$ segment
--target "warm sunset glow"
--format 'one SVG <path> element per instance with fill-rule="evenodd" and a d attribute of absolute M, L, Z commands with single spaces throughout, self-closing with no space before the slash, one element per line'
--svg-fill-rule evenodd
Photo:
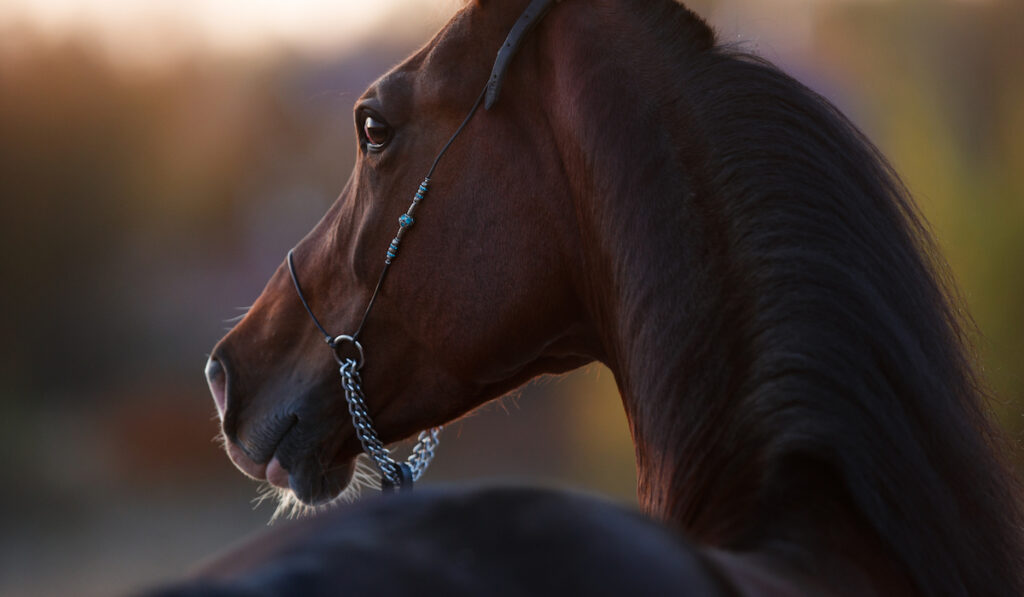
<path fill-rule="evenodd" d="M 307 53 L 338 53 L 358 45 L 373 46 L 371 36 L 381 36 L 421 38 L 428 32 L 440 26 L 466 0 L 91 0 L 3 0 L 0 4 L 0 44 L 12 32 L 36 31 L 55 39 L 76 35 L 93 39 L 120 62 L 147 63 L 160 62 L 177 57 L 205 53 L 248 54 L 289 47 Z M 759 0 L 694 0 L 688 4 L 710 18 L 723 40 L 743 43 L 778 59 L 807 51 L 816 16 L 821 7 L 837 4 L 879 4 L 894 0 L 781 0 L 766 3 Z M 957 0 L 962 3 L 984 3 L 990 0 Z M 765 29 L 778 35 L 765 35 Z"/>
<path fill-rule="evenodd" d="M 114 54 L 129 60 L 153 60 L 204 50 L 243 53 L 284 46 L 309 51 L 338 51 L 365 40 L 371 31 L 387 30 L 392 27 L 399 32 L 442 23 L 460 5 L 458 0 L 329 0 L 148 0 L 141 2 L 134 0 L 4 0 L 0 5 L 0 31 L 31 28 L 53 37 L 82 34 L 93 37 Z"/>

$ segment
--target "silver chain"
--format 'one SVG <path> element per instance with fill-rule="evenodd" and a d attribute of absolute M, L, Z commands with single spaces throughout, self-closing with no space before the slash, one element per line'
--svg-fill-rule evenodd
<path fill-rule="evenodd" d="M 358 438 L 364 450 L 374 461 L 384 477 L 393 484 L 401 485 L 400 463 L 393 458 L 390 451 L 379 438 L 375 430 L 367 408 L 358 369 L 360 363 L 350 358 L 341 361 L 340 372 L 349 412 Z M 406 463 L 411 471 L 413 481 L 417 481 L 425 471 L 434 457 L 442 427 L 438 426 L 421 432 Z"/>

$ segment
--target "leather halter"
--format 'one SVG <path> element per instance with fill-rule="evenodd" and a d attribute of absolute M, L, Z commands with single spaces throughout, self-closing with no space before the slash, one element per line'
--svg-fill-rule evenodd
<path fill-rule="evenodd" d="M 437 155 L 406 213 L 399 218 L 400 227 L 387 252 L 385 263 L 358 327 L 352 335 L 332 335 L 321 323 L 314 313 L 302 291 L 293 258 L 294 248 L 288 252 L 287 259 L 290 274 L 299 299 L 316 327 L 324 336 L 339 364 L 350 412 L 364 451 L 370 455 L 382 473 L 382 488 L 386 491 L 397 487 L 403 490 L 411 490 L 413 483 L 426 468 L 437 444 L 440 427 L 421 433 L 413 455 L 407 463 L 400 463 L 393 460 L 378 438 L 365 407 L 358 374 L 364 362 L 363 348 L 358 340 L 391 264 L 396 257 L 403 236 L 415 221 L 412 216 L 420 201 L 424 199 L 429 188 L 430 179 L 440 160 L 474 115 L 482 103 L 489 110 L 497 101 L 507 69 L 525 37 L 538 23 L 557 0 L 532 0 L 511 29 L 498 53 L 487 83 L 465 118 Z M 358 352 L 358 360 L 342 356 L 340 350 L 350 342 Z"/>

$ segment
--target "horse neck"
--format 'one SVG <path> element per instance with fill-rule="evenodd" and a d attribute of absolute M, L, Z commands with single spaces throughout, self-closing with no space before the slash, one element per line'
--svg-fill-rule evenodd
<path fill-rule="evenodd" d="M 617 146 L 637 161 L 613 171 L 638 173 L 637 180 L 608 185 L 606 170 L 593 171 L 586 196 L 577 200 L 590 206 L 592 219 L 582 226 L 584 237 L 598 241 L 583 253 L 611 257 L 606 263 L 592 264 L 588 299 L 601 332 L 603 359 L 615 375 L 634 440 L 641 508 L 702 543 L 739 551 L 758 551 L 782 545 L 798 551 L 804 567 L 873 571 L 867 586 L 908 589 L 912 584 L 887 560 L 890 547 L 880 540 L 845 487 L 844 471 L 832 466 L 835 455 L 823 451 L 821 460 L 787 449 L 788 441 L 801 435 L 802 425 L 817 426 L 813 405 L 835 403 L 855 412 L 858 403 L 839 378 L 812 379 L 825 367 L 842 367 L 843 358 L 802 368 L 795 360 L 835 354 L 836 347 L 869 353 L 873 348 L 850 341 L 848 329 L 826 327 L 840 314 L 822 302 L 794 309 L 770 329 L 754 327 L 759 301 L 726 239 L 722 197 L 702 194 L 701 184 L 679 169 L 662 177 L 650 159 L 651 152 L 622 140 Z M 855 454 L 859 444 L 841 445 L 840 440 L 861 434 L 873 437 L 878 430 L 859 426 L 864 420 L 831 418 L 836 444 L 823 441 L 824 428 L 813 430 L 817 447 Z M 918 466 L 920 461 L 901 463 L 899 468 Z"/>
<path fill-rule="evenodd" d="M 753 500 L 762 490 L 764 456 L 769 440 L 756 412 L 743 412 L 745 394 L 750 393 L 750 369 L 757 359 L 744 323 L 751 307 L 750 297 L 731 273 L 730 256 L 707 249 L 716 233 L 712 224 L 696 219 L 681 221 L 672 209 L 645 203 L 639 210 L 635 204 L 689 185 L 685 180 L 676 180 L 661 188 L 651 188 L 631 196 L 618 193 L 596 201 L 606 209 L 601 218 L 619 228 L 596 253 L 617 256 L 591 280 L 600 323 L 606 365 L 613 371 L 627 415 L 636 451 L 639 497 L 643 510 L 686 531 L 689 536 L 713 545 L 737 545 L 753 533 L 751 516 L 756 516 Z"/>
<path fill-rule="evenodd" d="M 686 172 L 685 143 L 677 142 L 676 133 L 655 119 L 636 128 L 608 126 L 629 121 L 625 116 L 648 108 L 631 93 L 589 89 L 596 82 L 635 80 L 636 72 L 624 65 L 621 75 L 591 72 L 592 65 L 614 70 L 616 59 L 594 60 L 603 50 L 571 40 L 604 39 L 601 27 L 570 11 L 555 12 L 555 27 L 598 30 L 556 36 L 551 53 L 568 57 L 539 88 L 551 90 L 552 120 L 566 171 L 586 173 L 573 177 L 582 249 L 582 269 L 588 272 L 580 292 L 603 341 L 598 354 L 616 376 L 636 447 L 639 498 L 643 509 L 707 543 L 726 544 L 743 533 L 750 496 L 756 495 L 758 450 L 749 433 L 744 441 L 735 441 L 744 430 L 734 427 L 751 357 L 742 325 L 750 305 L 736 276 L 730 275 L 730 256 L 720 249 L 723 221 L 712 205 L 716 198 L 699 196 L 701 183 Z M 702 217 L 683 216 L 686 203 Z M 654 140 L 636 132 L 655 134 Z"/>
<path fill-rule="evenodd" d="M 992 456 L 953 316 L 915 237 L 922 232 L 897 182 L 867 142 L 824 102 L 767 66 L 702 47 L 700 28 L 682 13 L 674 25 L 698 30 L 690 47 L 644 48 L 642 41 L 657 38 L 648 30 L 666 19 L 628 24 L 625 11 L 602 11 L 617 31 L 590 17 L 557 11 L 547 51 L 561 59 L 543 72 L 554 136 L 574 190 L 586 280 L 580 292 L 602 338 L 601 357 L 616 375 L 635 442 L 641 507 L 706 543 L 745 551 L 782 543 L 805 554 L 841 553 L 845 546 L 861 546 L 860 566 L 887 568 L 876 560 L 892 558 L 921 591 L 938 594 L 997 587 L 996 593 L 1011 594 L 1019 584 L 1018 508 Z M 960 518 L 965 511 L 975 517 L 969 529 Z"/>

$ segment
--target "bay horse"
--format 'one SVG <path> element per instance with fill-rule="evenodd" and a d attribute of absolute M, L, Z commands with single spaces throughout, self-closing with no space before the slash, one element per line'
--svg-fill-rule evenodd
<path fill-rule="evenodd" d="M 999 435 L 991 424 L 953 286 L 908 193 L 878 150 L 829 102 L 760 58 L 718 43 L 706 22 L 673 0 L 563 0 L 529 24 L 499 76 L 500 98 L 478 111 L 496 49 L 530 9 L 523 0 L 471 0 L 428 44 L 370 86 L 353 109 L 359 152 L 351 177 L 336 202 L 275 273 L 248 313 L 214 348 L 206 370 L 231 460 L 245 473 L 280 488 L 283 499 L 313 506 L 333 500 L 349 485 L 367 433 L 386 444 L 444 424 L 536 377 L 600 361 L 614 373 L 635 443 L 641 518 L 589 498 L 519 489 L 455 490 L 397 495 L 306 522 L 243 567 L 222 560 L 209 575 L 229 595 L 255 577 L 299 578 L 325 595 L 376 577 L 384 595 L 446 586 L 451 594 L 502 592 L 512 565 L 567 574 L 534 573 L 537 584 L 508 584 L 523 593 L 626 592 L 769 595 L 1024 595 L 1021 511 Z M 430 191 L 412 218 L 411 196 L 428 168 Z M 369 427 L 351 412 L 353 383 L 364 402 Z"/>

